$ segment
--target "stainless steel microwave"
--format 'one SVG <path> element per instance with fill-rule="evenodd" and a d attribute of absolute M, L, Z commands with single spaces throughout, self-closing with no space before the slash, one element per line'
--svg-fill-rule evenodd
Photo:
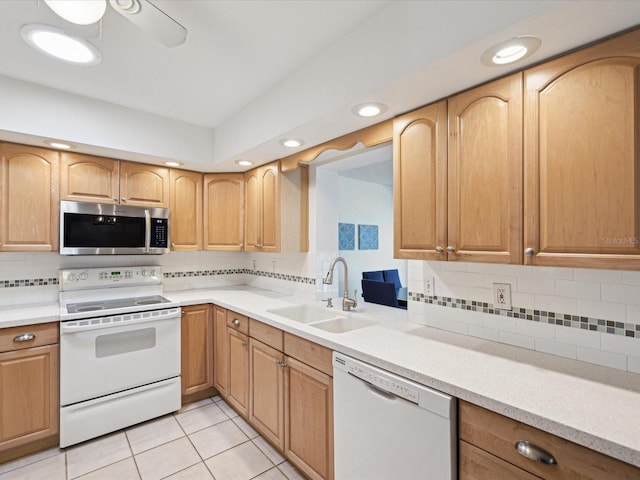
<path fill-rule="evenodd" d="M 169 252 L 170 238 L 170 213 L 169 209 L 67 201 L 60 201 L 60 255 L 164 254 Z"/>

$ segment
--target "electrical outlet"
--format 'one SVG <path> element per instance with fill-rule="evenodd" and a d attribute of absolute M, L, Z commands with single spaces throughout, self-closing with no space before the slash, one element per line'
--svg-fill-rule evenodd
<path fill-rule="evenodd" d="M 433 296 L 435 291 L 435 277 L 427 277 L 424 282 L 424 294 L 427 296 Z"/>
<path fill-rule="evenodd" d="M 512 309 L 511 298 L 511 285 L 507 283 L 493 283 L 493 299 L 494 297 L 493 305 L 495 309 L 510 310 Z"/>
<path fill-rule="evenodd" d="M 255 259 L 253 261 L 253 271 L 255 272 L 257 267 L 257 263 Z"/>
<path fill-rule="evenodd" d="M 274 259 L 272 262 L 272 272 L 275 273 L 276 271 L 276 262 Z"/>

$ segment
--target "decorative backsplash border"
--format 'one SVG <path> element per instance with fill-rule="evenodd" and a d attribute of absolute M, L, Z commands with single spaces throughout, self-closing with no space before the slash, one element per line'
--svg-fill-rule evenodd
<path fill-rule="evenodd" d="M 4 280 L 0 280 L 0 288 L 8 288 L 31 287 L 38 286 L 59 285 L 59 281 L 58 278 L 38 278 L 36 279 L 26 279 Z"/>
<path fill-rule="evenodd" d="M 310 284 L 315 284 L 316 282 L 315 278 L 298 276 L 294 275 L 256 270 L 246 268 L 244 269 L 234 269 L 212 270 L 189 271 L 177 272 L 165 272 L 162 277 L 167 278 L 200 277 L 233 274 L 248 274 L 299 283 Z"/>
<path fill-rule="evenodd" d="M 496 309 L 489 303 L 442 296 L 429 296 L 422 293 L 408 292 L 408 300 L 446 307 L 491 314 L 544 323 L 558 325 L 585 330 L 594 331 L 635 338 L 640 338 L 640 325 L 596 318 L 540 310 L 515 307 L 511 310 Z"/>

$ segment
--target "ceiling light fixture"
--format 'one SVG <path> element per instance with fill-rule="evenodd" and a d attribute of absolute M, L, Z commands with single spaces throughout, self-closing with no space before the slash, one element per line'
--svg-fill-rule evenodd
<path fill-rule="evenodd" d="M 44 0 L 45 4 L 59 16 L 65 20 L 78 25 L 89 25 L 97 22 L 101 20 L 105 13 L 107 4 L 106 0 Z"/>
<path fill-rule="evenodd" d="M 67 150 L 76 148 L 76 146 L 72 144 L 68 143 L 65 143 L 53 140 L 45 140 L 44 143 L 49 146 L 54 148 L 59 149 Z"/>
<path fill-rule="evenodd" d="M 368 102 L 368 103 L 359 104 L 352 108 L 352 113 L 358 116 L 367 118 L 372 117 L 379 115 L 383 113 L 387 110 L 387 106 L 383 104 L 379 103 Z"/>
<path fill-rule="evenodd" d="M 173 167 L 179 167 L 183 165 L 181 162 L 173 161 L 165 161 L 163 162 L 166 166 Z"/>
<path fill-rule="evenodd" d="M 300 146 L 304 144 L 304 141 L 300 139 L 293 138 L 290 138 L 286 139 L 282 139 L 280 140 L 280 144 L 286 147 L 291 148 L 295 148 Z"/>
<path fill-rule="evenodd" d="M 484 52 L 481 57 L 481 61 L 484 65 L 491 66 L 499 66 L 511 63 L 529 57 L 538 50 L 542 42 L 539 38 L 532 36 L 519 36 L 500 43 L 493 46 Z"/>
<path fill-rule="evenodd" d="M 62 30 L 56 27 L 40 24 L 29 24 L 21 27 L 21 33 L 24 40 L 33 48 L 40 52 L 57 59 L 76 64 L 89 65 L 94 65 L 100 63 L 101 59 L 100 52 L 90 43 L 86 40 L 68 35 Z"/>
<path fill-rule="evenodd" d="M 254 163 L 248 160 L 238 159 L 234 161 L 237 165 L 244 166 L 252 166 L 253 164 Z"/>

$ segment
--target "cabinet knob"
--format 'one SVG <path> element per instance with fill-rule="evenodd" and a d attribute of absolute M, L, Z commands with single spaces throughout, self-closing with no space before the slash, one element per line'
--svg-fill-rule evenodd
<path fill-rule="evenodd" d="M 435 249 L 436 253 L 441 254 L 442 254 L 444 250 L 441 246 L 437 246 Z"/>
<path fill-rule="evenodd" d="M 118 201 L 118 197 L 116 196 L 114 196 L 113 199 L 116 203 Z"/>
<path fill-rule="evenodd" d="M 128 200 L 126 198 L 122 197 L 121 200 L 122 202 L 126 202 Z"/>
<path fill-rule="evenodd" d="M 456 253 L 455 252 L 455 248 L 451 246 L 447 246 L 446 251 L 450 254 Z"/>
<path fill-rule="evenodd" d="M 30 341 L 35 339 L 36 335 L 32 333 L 24 333 L 13 338 L 13 341 L 17 343 Z"/>
<path fill-rule="evenodd" d="M 248 345 L 248 343 L 246 342 L 242 342 L 241 346 L 246 348 Z"/>
<path fill-rule="evenodd" d="M 524 250 L 524 254 L 529 257 L 534 256 L 534 252 L 535 253 L 533 248 L 527 248 Z"/>
<path fill-rule="evenodd" d="M 185 311 L 183 310 L 181 310 L 181 315 L 184 316 L 185 315 Z"/>
<path fill-rule="evenodd" d="M 240 320 L 236 318 L 234 320 L 233 318 L 232 324 L 237 327 L 238 326 L 240 325 Z"/>
<path fill-rule="evenodd" d="M 263 248 L 262 247 L 262 244 L 255 244 L 254 246 L 259 249 Z"/>
<path fill-rule="evenodd" d="M 518 453 L 527 458 L 534 461 L 548 465 L 557 465 L 557 462 L 553 455 L 548 452 L 540 447 L 527 441 L 521 440 L 516 442 L 514 446 Z"/>

